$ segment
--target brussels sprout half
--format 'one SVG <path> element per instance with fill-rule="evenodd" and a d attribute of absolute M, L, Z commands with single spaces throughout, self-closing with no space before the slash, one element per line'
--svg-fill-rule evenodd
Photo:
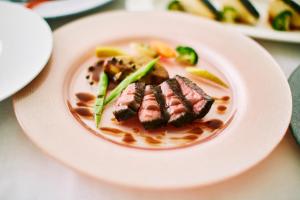
<path fill-rule="evenodd" d="M 178 46 L 176 49 L 176 50 L 178 54 L 176 58 L 177 61 L 183 64 L 190 65 L 196 65 L 198 61 L 198 56 L 196 52 L 193 48 L 185 46 Z"/>

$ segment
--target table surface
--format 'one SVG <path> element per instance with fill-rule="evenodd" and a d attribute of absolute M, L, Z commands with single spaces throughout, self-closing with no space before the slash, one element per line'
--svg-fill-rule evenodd
<path fill-rule="evenodd" d="M 158 192 L 148 191 L 135 191 L 108 185 L 80 174 L 64 166 L 60 163 L 48 157 L 32 144 L 22 131 L 16 119 L 12 106 L 12 99 L 10 98 L 0 102 L 0 199 L 19 200 L 54 200 L 75 200 L 79 199 L 92 200 L 96 199 L 107 200 L 138 200 L 158 199 L 163 200 L 171 199 L 174 200 L 204 199 L 215 200 L 249 200 L 247 199 L 264 200 L 268 199 L 277 200 L 296 200 L 300 199 L 300 154 L 299 147 L 295 142 L 289 130 L 284 139 L 274 151 L 263 161 L 255 167 L 236 177 L 213 185 L 187 191 Z M 300 45 L 257 40 L 257 42 L 267 49 L 278 62 L 287 78 L 300 63 Z M 74 17 L 70 17 L 52 21 L 48 21 L 52 28 L 55 29 L 68 22 L 89 14 L 115 9 L 120 9 L 124 8 L 124 1 L 118 0 L 102 8 L 96 9 L 89 13 Z"/>

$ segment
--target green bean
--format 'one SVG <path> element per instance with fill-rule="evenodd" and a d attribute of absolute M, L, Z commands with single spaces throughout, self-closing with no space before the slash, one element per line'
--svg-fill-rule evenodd
<path fill-rule="evenodd" d="M 115 87 L 105 99 L 104 105 L 108 104 L 110 102 L 120 95 L 123 90 L 130 84 L 137 81 L 146 75 L 152 70 L 158 59 L 159 58 L 155 59 L 154 59 L 148 63 L 144 66 L 138 69 L 134 72 L 129 75 Z"/>
<path fill-rule="evenodd" d="M 100 76 L 100 80 L 99 83 L 97 96 L 96 101 L 94 107 L 94 118 L 96 125 L 97 129 L 98 128 L 101 120 L 101 117 L 104 106 L 104 101 L 108 85 L 108 77 L 105 72 L 102 72 Z"/>

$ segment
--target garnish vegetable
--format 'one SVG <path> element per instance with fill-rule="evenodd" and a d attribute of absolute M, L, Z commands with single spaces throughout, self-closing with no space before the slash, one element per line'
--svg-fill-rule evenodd
<path fill-rule="evenodd" d="M 98 90 L 97 96 L 94 108 L 94 118 L 96 125 L 97 129 L 98 128 L 101 120 L 101 117 L 104 105 L 104 100 L 106 93 L 108 85 L 108 77 L 105 72 L 102 72 L 100 76 L 100 78 Z"/>
<path fill-rule="evenodd" d="M 150 42 L 150 47 L 155 50 L 158 54 L 159 55 L 166 58 L 172 58 L 176 57 L 176 51 L 171 47 L 167 44 L 163 42 L 159 41 L 154 41 Z"/>
<path fill-rule="evenodd" d="M 177 0 L 173 0 L 170 2 L 169 3 L 167 7 L 168 10 L 175 11 L 184 11 L 184 9 L 180 2 Z"/>
<path fill-rule="evenodd" d="M 152 48 L 147 44 L 145 43 L 133 43 L 132 45 L 139 55 L 155 58 L 156 57 L 158 53 Z"/>
<path fill-rule="evenodd" d="M 235 8 L 229 6 L 225 6 L 223 9 L 222 14 L 222 21 L 229 23 L 235 23 L 239 16 L 239 15 Z"/>
<path fill-rule="evenodd" d="M 96 50 L 96 56 L 101 58 L 102 57 L 110 57 L 117 56 L 126 55 L 126 53 L 121 50 L 121 49 L 113 47 L 97 47 Z"/>
<path fill-rule="evenodd" d="M 272 23 L 272 27 L 276 30 L 282 31 L 286 31 L 290 29 L 290 21 L 291 23 L 292 12 L 291 12 L 287 10 L 285 11 L 284 11 L 279 14 L 273 19 Z"/>
<path fill-rule="evenodd" d="M 129 75 L 117 85 L 105 99 L 105 100 L 104 104 L 106 105 L 107 104 L 120 95 L 121 93 L 129 84 L 139 80 L 146 75 L 152 70 L 158 59 L 154 59 L 148 63 L 144 66 L 140 68 L 134 72 Z"/>
<path fill-rule="evenodd" d="M 196 65 L 198 61 L 198 56 L 196 52 L 193 48 L 185 46 L 178 46 L 176 49 L 176 50 L 178 54 L 176 60 L 181 63 L 183 64 L 190 65 Z"/>
<path fill-rule="evenodd" d="M 297 4 L 295 1 L 291 0 L 274 0 L 270 3 L 269 10 L 269 19 L 272 26 L 275 30 L 283 31 L 287 31 L 291 29 L 293 30 L 296 29 L 300 29 L 300 4 Z"/>
<path fill-rule="evenodd" d="M 195 67 L 187 67 L 186 70 L 187 71 L 192 74 L 200 77 L 211 81 L 226 88 L 228 88 L 228 85 L 218 77 L 215 75 L 206 70 L 197 68 Z"/>

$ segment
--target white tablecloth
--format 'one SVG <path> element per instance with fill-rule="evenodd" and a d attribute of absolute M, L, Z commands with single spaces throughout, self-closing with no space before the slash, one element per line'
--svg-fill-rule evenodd
<path fill-rule="evenodd" d="M 188 191 L 157 192 L 149 191 L 135 191 L 104 184 L 96 180 L 84 176 L 64 166 L 55 160 L 48 157 L 31 143 L 22 131 L 16 120 L 13 110 L 11 97 L 0 103 L 0 200 L 83 200 L 152 200 L 156 199 L 165 200 L 197 200 L 201 199 L 210 200 L 279 200 L 300 200 L 300 149 L 296 144 L 290 132 L 288 132 L 284 139 L 268 158 L 247 172 L 229 180 L 209 186 Z M 262 41 L 257 41 L 261 44 L 271 53 L 281 66 L 287 78 L 300 62 L 300 45 L 292 44 L 286 44 Z M 104 9 L 118 8 L 122 7 L 120 1 Z M 58 26 L 68 20 L 64 19 L 51 26 Z"/>

